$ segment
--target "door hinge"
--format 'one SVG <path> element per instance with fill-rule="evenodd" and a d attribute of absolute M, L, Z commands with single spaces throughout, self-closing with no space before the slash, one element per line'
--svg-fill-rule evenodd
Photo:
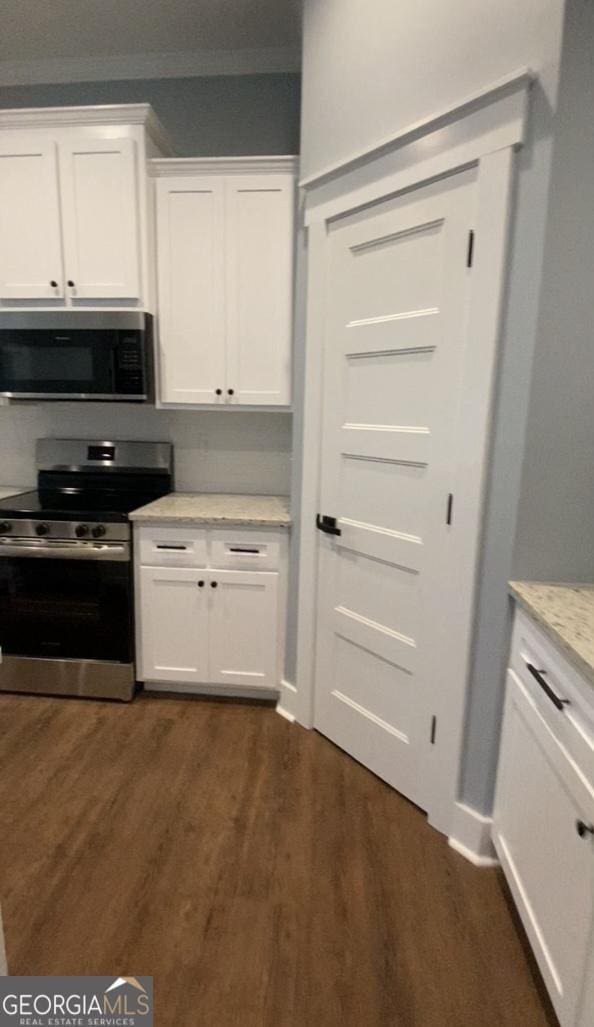
<path fill-rule="evenodd" d="M 435 744 L 436 734 L 436 730 L 437 720 L 434 714 L 431 719 L 430 742 L 432 745 Z"/>
<path fill-rule="evenodd" d="M 466 265 L 469 269 L 473 266 L 474 244 L 475 238 L 475 234 L 474 230 L 470 230 L 468 235 L 467 256 L 467 260 Z"/>
<path fill-rule="evenodd" d="M 454 498 L 452 492 L 448 496 L 446 516 L 446 525 L 451 526 L 453 518 L 453 504 Z"/>

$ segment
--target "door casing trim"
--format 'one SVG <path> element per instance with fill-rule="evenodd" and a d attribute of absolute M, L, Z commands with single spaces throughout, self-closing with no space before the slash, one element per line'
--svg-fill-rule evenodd
<path fill-rule="evenodd" d="M 468 332 L 473 339 L 474 357 L 465 371 L 463 388 L 466 399 L 459 426 L 459 458 L 452 489 L 456 495 L 456 527 L 450 557 L 456 561 L 457 577 L 470 582 L 467 591 L 460 590 L 455 629 L 450 645 L 449 687 L 438 711 L 439 745 L 428 747 L 428 821 L 443 833 L 450 835 L 455 816 L 474 623 L 473 618 L 495 375 L 504 294 L 515 153 L 525 139 L 530 81 L 524 74 L 502 97 L 500 89 L 484 95 L 480 106 L 460 115 L 460 108 L 453 108 L 450 118 L 441 114 L 438 123 L 428 118 L 428 132 L 400 145 L 397 137 L 393 148 L 379 155 L 371 151 L 369 160 L 306 190 L 304 204 L 308 256 L 303 435 L 301 440 L 303 456 L 300 504 L 299 590 L 297 612 L 297 663 L 293 711 L 299 725 L 313 727 L 317 612 L 318 540 L 315 524 L 320 489 L 324 335 L 328 226 L 334 219 L 476 165 L 477 169 L 477 200 L 476 241 Z"/>

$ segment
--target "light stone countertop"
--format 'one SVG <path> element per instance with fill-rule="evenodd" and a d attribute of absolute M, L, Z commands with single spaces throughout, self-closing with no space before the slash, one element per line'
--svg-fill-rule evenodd
<path fill-rule="evenodd" d="M 577 670 L 594 686 L 594 584 L 561 584 L 530 582 L 509 582 L 509 591 L 519 604 L 535 621 L 558 647 Z"/>
<path fill-rule="evenodd" d="M 171 493 L 130 513 L 130 520 L 141 525 L 165 524 L 169 523 L 190 525 L 199 524 L 222 524 L 265 527 L 289 527 L 291 523 L 288 498 L 279 496 L 218 494 L 208 493 Z"/>
<path fill-rule="evenodd" d="M 28 490 L 25 486 L 21 487 L 13 486 L 0 486 L 0 499 L 8 498 L 8 497 L 19 494 Z"/>

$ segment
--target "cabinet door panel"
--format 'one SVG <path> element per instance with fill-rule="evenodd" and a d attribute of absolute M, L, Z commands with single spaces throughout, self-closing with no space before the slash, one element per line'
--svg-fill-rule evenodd
<path fill-rule="evenodd" d="M 60 144 L 60 162 L 66 279 L 76 283 L 69 291 L 72 299 L 123 299 L 136 300 L 140 298 L 139 261 L 139 219 L 135 144 L 133 139 L 87 140 Z"/>
<path fill-rule="evenodd" d="M 9 300 L 42 299 L 60 299 L 64 296 L 56 151 L 53 143 L 39 143 L 33 139 L 30 146 L 10 146 L 4 142 L 0 148 L 0 298 Z"/>
<path fill-rule="evenodd" d="M 221 571 L 213 570 L 210 577 L 218 584 L 215 589 L 209 588 L 209 607 L 210 642 L 209 653 L 210 671 L 209 680 L 214 683 L 231 685 L 243 685 L 253 688 L 277 688 L 279 683 L 275 679 L 278 607 L 278 573 Z"/>
<path fill-rule="evenodd" d="M 294 181 L 291 175 L 232 176 L 226 179 L 227 243 L 227 304 L 228 386 L 234 389 L 232 401 L 239 404 L 286 405 L 290 403 L 293 300 L 294 204 Z"/>
<path fill-rule="evenodd" d="M 494 818 L 494 839 L 505 872 L 561 1025 L 574 1024 L 581 998 L 594 909 L 594 840 L 588 833 L 581 838 L 576 828 L 579 821 L 591 823 L 594 811 L 594 799 L 563 750 L 555 741 L 524 685 L 510 671 Z"/>
<path fill-rule="evenodd" d="M 224 279 L 224 188 L 222 180 L 209 176 L 162 179 L 157 182 L 157 194 L 160 370 L 161 374 L 161 401 L 169 403 L 206 404 L 224 403 L 226 382 Z"/>
<path fill-rule="evenodd" d="M 208 680 L 207 637 L 207 586 L 198 587 L 198 580 L 206 581 L 204 572 L 196 569 L 142 567 L 140 571 L 140 596 L 142 675 L 144 681 L 183 682 L 203 682 Z"/>

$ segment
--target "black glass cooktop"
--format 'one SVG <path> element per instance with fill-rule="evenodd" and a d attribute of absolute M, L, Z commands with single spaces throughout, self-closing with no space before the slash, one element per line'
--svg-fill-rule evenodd
<path fill-rule="evenodd" d="M 32 519 L 123 522 L 129 513 L 159 497 L 164 492 L 146 491 L 122 491 L 106 489 L 90 490 L 35 490 L 8 497 L 0 501 L 0 516 L 3 520 L 12 519 Z"/>

